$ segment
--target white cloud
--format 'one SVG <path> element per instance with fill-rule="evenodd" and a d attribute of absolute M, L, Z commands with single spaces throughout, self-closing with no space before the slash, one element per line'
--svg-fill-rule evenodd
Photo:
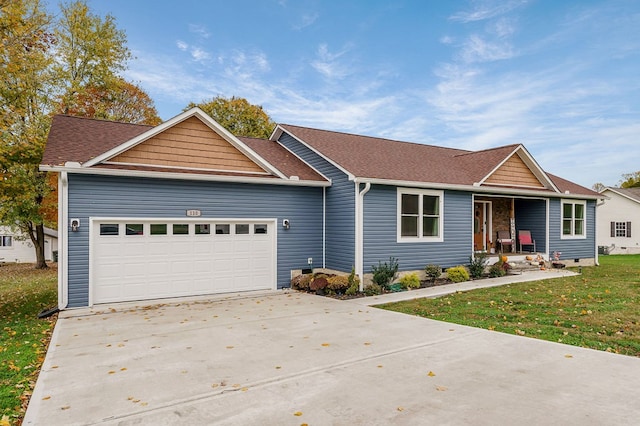
<path fill-rule="evenodd" d="M 440 42 L 443 44 L 448 45 L 452 44 L 454 42 L 454 38 L 451 36 L 445 35 L 440 38 Z"/>
<path fill-rule="evenodd" d="M 508 1 L 502 0 L 477 0 L 473 2 L 474 6 L 472 10 L 459 12 L 453 15 L 448 19 L 465 23 L 485 20 L 499 16 L 509 12 L 528 3 L 528 0 L 512 0 Z"/>
<path fill-rule="evenodd" d="M 189 24 L 188 27 L 190 32 L 202 38 L 207 39 L 211 36 L 209 32 L 205 26 L 197 24 Z"/>
<path fill-rule="evenodd" d="M 183 51 L 187 51 L 187 50 L 189 46 L 187 43 L 181 40 L 177 40 L 176 43 L 177 46 L 179 50 Z"/>
<path fill-rule="evenodd" d="M 301 30 L 307 27 L 312 25 L 319 18 L 319 14 L 316 12 L 311 13 L 303 14 L 301 18 L 299 23 L 293 25 L 292 28 L 293 29 L 297 31 Z"/>
<path fill-rule="evenodd" d="M 342 79 L 351 73 L 350 69 L 344 64 L 339 61 L 350 49 L 348 45 L 340 51 L 333 53 L 330 52 L 328 47 L 325 43 L 318 46 L 317 55 L 317 59 L 311 62 L 311 66 L 317 71 L 325 77 L 331 79 Z"/>
<path fill-rule="evenodd" d="M 211 56 L 208 52 L 203 49 L 198 47 L 193 47 L 190 52 L 192 57 L 196 62 L 200 62 L 207 61 Z"/>
<path fill-rule="evenodd" d="M 491 42 L 484 40 L 481 36 L 473 34 L 465 42 L 460 53 L 460 56 L 463 61 L 468 63 L 479 62 L 485 62 L 508 59 L 515 55 L 512 46 L 506 42 Z"/>

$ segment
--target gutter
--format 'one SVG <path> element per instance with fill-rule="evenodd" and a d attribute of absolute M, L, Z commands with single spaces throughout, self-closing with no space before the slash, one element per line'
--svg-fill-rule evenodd
<path fill-rule="evenodd" d="M 258 178 L 238 176 L 228 176 L 165 172 L 156 172 L 120 169 L 108 169 L 86 168 L 79 166 L 60 166 L 40 165 L 40 170 L 59 173 L 63 172 L 81 174 L 133 177 L 203 181 L 274 185 L 306 186 L 309 187 L 326 187 L 331 186 L 331 181 L 313 181 L 296 179 L 293 176 L 288 179 L 276 178 Z"/>

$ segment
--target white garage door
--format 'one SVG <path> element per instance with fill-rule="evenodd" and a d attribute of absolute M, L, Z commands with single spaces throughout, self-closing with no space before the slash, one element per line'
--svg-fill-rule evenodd
<path fill-rule="evenodd" d="M 100 219 L 93 220 L 90 256 L 91 298 L 93 303 L 128 301 L 276 288 L 275 222 L 271 220 L 254 221 L 232 220 L 221 221 L 203 220 L 194 221 L 180 220 L 142 220 L 138 219 L 120 220 Z"/>

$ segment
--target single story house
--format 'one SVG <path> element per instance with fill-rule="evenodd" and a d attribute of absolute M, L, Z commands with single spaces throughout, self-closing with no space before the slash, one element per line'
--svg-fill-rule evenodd
<path fill-rule="evenodd" d="M 0 226 L 0 262 L 7 263 L 36 263 L 36 255 L 34 246 L 28 236 L 24 235 L 16 228 L 4 226 Z M 58 251 L 58 234 L 56 230 L 44 227 L 45 241 L 45 247 L 44 254 L 46 262 L 55 260 L 54 252 Z"/>
<path fill-rule="evenodd" d="M 597 206 L 597 218 L 598 224 L 597 241 L 601 254 L 640 254 L 640 188 L 624 188 L 606 187 L 599 192 L 607 198 Z M 633 234 L 631 228 L 635 228 Z"/>
<path fill-rule="evenodd" d="M 396 256 L 402 271 L 421 270 L 429 263 L 445 268 L 467 263 L 475 251 L 525 251 L 517 243 L 496 248 L 497 231 L 505 231 L 516 241 L 519 230 L 529 230 L 536 243 L 536 251 L 548 258 L 553 251 L 577 266 L 597 263 L 596 230 L 596 202 L 602 195 L 544 171 L 522 144 L 514 144 L 477 152 L 280 124 L 268 140 L 235 137 L 196 107 L 154 127 L 65 116 L 54 117 L 40 170 L 58 172 L 61 251 L 59 261 L 59 308 L 80 307 L 101 303 L 288 287 L 293 273 L 309 267 L 348 273 L 353 269 L 361 278 L 370 272 L 370 266 Z"/>

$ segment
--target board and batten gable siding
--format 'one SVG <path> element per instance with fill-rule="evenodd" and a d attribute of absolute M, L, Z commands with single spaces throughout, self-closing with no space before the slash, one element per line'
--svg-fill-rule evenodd
<path fill-rule="evenodd" d="M 279 142 L 285 147 L 332 181 L 331 186 L 326 188 L 326 214 L 325 225 L 326 233 L 325 268 L 348 272 L 355 266 L 355 183 L 349 180 L 347 175 L 323 158 L 285 132 L 279 137 Z"/>
<path fill-rule="evenodd" d="M 468 263 L 472 248 L 472 197 L 470 193 L 444 190 L 444 240 L 440 242 L 397 243 L 397 187 L 385 185 L 373 185 L 364 198 L 364 273 L 371 273 L 371 265 L 377 265 L 379 261 L 388 262 L 390 255 L 398 259 L 400 270 L 422 270 L 427 264 L 435 264 L 444 268 Z"/>
<path fill-rule="evenodd" d="M 596 202 L 592 200 L 587 200 L 586 205 L 586 238 L 570 239 L 561 239 L 562 225 L 562 214 L 561 199 L 551 199 L 549 209 L 550 220 L 549 255 L 552 256 L 553 252 L 557 251 L 562 253 L 560 259 L 568 261 L 575 259 L 590 259 L 596 257 L 595 236 Z"/>
<path fill-rule="evenodd" d="M 516 232 L 516 237 L 519 230 L 529 230 L 536 245 L 536 252 L 545 253 L 547 248 L 546 239 L 546 200 L 538 199 L 522 199 L 516 198 L 514 203 L 515 205 Z M 531 249 L 531 246 L 525 246 L 525 250 Z"/>
<path fill-rule="evenodd" d="M 69 232 L 68 307 L 88 306 L 89 274 L 89 217 L 186 218 L 186 209 L 197 209 L 201 211 L 201 219 L 230 218 L 277 219 L 277 288 L 290 286 L 290 270 L 307 267 L 307 258 L 319 259 L 322 255 L 322 188 L 177 180 L 84 175 L 69 174 L 69 218 L 80 218 L 81 226 L 78 232 Z M 286 230 L 281 225 L 284 218 L 290 219 L 290 229 Z"/>

